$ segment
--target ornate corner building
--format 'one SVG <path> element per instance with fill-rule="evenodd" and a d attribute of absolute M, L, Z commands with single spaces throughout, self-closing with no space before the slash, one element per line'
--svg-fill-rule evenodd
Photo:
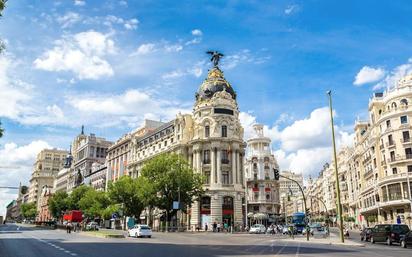
<path fill-rule="evenodd" d="M 274 169 L 279 170 L 279 166 L 274 156 L 271 152 L 270 146 L 271 142 L 270 138 L 264 136 L 263 129 L 263 125 L 257 124 L 254 127 L 256 135 L 247 141 L 248 147 L 245 162 L 245 173 L 246 189 L 247 211 L 249 219 L 254 215 L 263 214 L 265 218 L 272 222 L 275 220 L 275 216 L 280 213 L 280 194 L 279 192 L 280 188 L 279 181 L 275 180 L 274 175 Z"/>
<path fill-rule="evenodd" d="M 204 185 L 205 193 L 198 202 L 194 202 L 189 215 L 185 221 L 190 228 L 199 227 L 203 228 L 206 223 L 210 226 L 213 222 L 223 222 L 233 226 L 243 224 L 243 212 L 242 203 L 244 202 L 243 165 L 246 144 L 243 140 L 243 129 L 240 123 L 238 106 L 234 89 L 225 79 L 222 71 L 216 65 L 208 72 L 208 76 L 203 82 L 195 96 L 196 99 L 192 114 L 178 114 L 175 119 L 160 126 L 141 136 L 132 138 L 132 147 L 131 158 L 128 167 L 130 173 L 136 177 L 146 161 L 161 153 L 174 152 L 183 155 L 193 167 L 195 171 L 200 173 L 206 177 L 206 181 Z"/>

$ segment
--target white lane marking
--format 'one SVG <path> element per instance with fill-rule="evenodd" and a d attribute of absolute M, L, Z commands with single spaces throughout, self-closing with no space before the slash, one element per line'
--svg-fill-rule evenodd
<path fill-rule="evenodd" d="M 287 245 L 288 247 L 288 243 L 290 242 L 286 241 L 286 244 L 278 250 L 275 254 L 275 256 L 281 253 L 286 247 Z"/>
<path fill-rule="evenodd" d="M 58 246 L 50 242 L 48 242 L 42 239 L 38 238 L 34 236 L 31 236 L 32 238 L 49 245 L 50 246 L 51 246 L 57 249 L 65 252 L 66 253 L 71 255 L 72 256 L 77 256 L 77 254 Z"/>
<path fill-rule="evenodd" d="M 20 226 L 18 226 L 16 230 L 19 231 L 20 230 Z"/>
<path fill-rule="evenodd" d="M 298 244 L 297 250 L 295 256 L 296 257 L 300 256 L 299 255 L 301 244 L 299 241 Z"/>

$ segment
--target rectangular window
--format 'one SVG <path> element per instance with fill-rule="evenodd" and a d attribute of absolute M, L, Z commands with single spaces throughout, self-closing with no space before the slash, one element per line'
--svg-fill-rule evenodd
<path fill-rule="evenodd" d="M 391 146 L 394 144 L 393 140 L 393 136 L 392 135 L 388 135 L 388 145 Z"/>
<path fill-rule="evenodd" d="M 227 150 L 222 150 L 221 153 L 221 163 L 226 164 L 228 164 L 229 163 L 228 152 Z"/>
<path fill-rule="evenodd" d="M 221 130 L 221 136 L 223 137 L 227 137 L 227 126 L 225 125 L 224 124 L 221 128 L 222 132 Z"/>
<path fill-rule="evenodd" d="M 209 185 L 210 183 L 210 171 L 206 171 L 204 174 L 205 178 L 205 184 Z"/>
<path fill-rule="evenodd" d="M 395 161 L 395 153 L 396 152 L 392 151 L 390 153 L 390 159 L 391 161 Z"/>
<path fill-rule="evenodd" d="M 408 172 L 412 172 L 412 165 L 408 165 L 407 168 Z"/>
<path fill-rule="evenodd" d="M 394 175 L 397 174 L 397 169 L 395 166 L 393 169 L 392 167 L 392 172 Z"/>
<path fill-rule="evenodd" d="M 205 137 L 209 137 L 210 135 L 210 127 L 209 126 L 205 126 Z"/>
<path fill-rule="evenodd" d="M 407 159 L 411 159 L 412 157 L 412 149 L 410 148 L 406 148 L 405 150 L 405 154 Z"/>
<path fill-rule="evenodd" d="M 225 171 L 223 171 L 222 174 L 222 183 L 224 184 L 228 184 L 230 183 L 229 178 L 229 172 Z"/>
<path fill-rule="evenodd" d="M 407 116 L 401 116 L 400 118 L 401 124 L 407 124 L 408 122 Z"/>
<path fill-rule="evenodd" d="M 390 120 L 387 120 L 386 123 L 387 128 L 390 128 L 391 127 L 391 123 Z"/>
<path fill-rule="evenodd" d="M 403 142 L 409 142 L 410 140 L 410 136 L 409 131 L 403 131 Z"/>
<path fill-rule="evenodd" d="M 203 158 L 203 163 L 206 164 L 210 164 L 210 150 L 204 150 L 203 155 L 204 155 Z"/>

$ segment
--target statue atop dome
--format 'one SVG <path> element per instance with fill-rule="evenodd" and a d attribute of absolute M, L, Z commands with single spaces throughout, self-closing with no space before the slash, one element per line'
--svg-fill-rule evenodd
<path fill-rule="evenodd" d="M 223 54 L 218 52 L 219 51 L 207 51 L 206 53 L 211 55 L 211 60 L 213 63 L 214 67 L 218 67 L 218 64 L 220 60 L 224 55 Z"/>

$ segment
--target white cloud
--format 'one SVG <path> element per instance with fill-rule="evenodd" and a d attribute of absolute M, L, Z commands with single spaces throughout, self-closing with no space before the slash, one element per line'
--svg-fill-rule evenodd
<path fill-rule="evenodd" d="M 29 84 L 25 83 L 21 81 L 12 74 L 14 69 L 18 66 L 11 58 L 5 55 L 0 55 L 0 117 L 5 117 L 13 119 L 17 119 L 20 115 L 28 110 L 27 104 L 32 98 L 31 91 L 33 87 Z"/>
<path fill-rule="evenodd" d="M 203 34 L 201 30 L 199 29 L 195 29 L 191 31 L 191 34 L 194 36 L 202 36 Z"/>
<path fill-rule="evenodd" d="M 407 63 L 398 66 L 393 69 L 390 73 L 386 75 L 384 79 L 378 83 L 373 87 L 373 90 L 385 89 L 389 89 L 395 87 L 400 79 L 407 75 L 408 75 L 412 74 L 412 58 L 409 58 L 407 62 Z"/>
<path fill-rule="evenodd" d="M 155 51 L 156 51 L 155 44 L 151 43 L 147 43 L 145 44 L 141 44 L 137 49 L 133 55 L 143 55 L 151 53 Z"/>
<path fill-rule="evenodd" d="M 162 75 L 162 79 L 167 80 L 174 80 L 181 77 L 189 75 L 192 75 L 198 78 L 203 74 L 203 70 L 205 63 L 206 62 L 202 61 L 197 63 L 191 67 L 186 69 L 186 70 L 179 69 L 169 72 L 166 73 Z"/>
<path fill-rule="evenodd" d="M 232 69 L 236 67 L 241 64 L 249 63 L 256 64 L 261 64 L 267 62 L 271 57 L 267 55 L 263 55 L 259 52 L 252 54 L 250 50 L 248 49 L 243 49 L 243 50 L 236 52 L 236 53 L 225 56 L 222 61 L 222 68 L 228 70 L 228 69 Z"/>
<path fill-rule="evenodd" d="M 81 120 L 85 121 L 90 124 L 104 126 L 118 126 L 126 124 L 131 127 L 134 127 L 142 121 L 146 117 L 154 117 L 157 119 L 168 120 L 174 118 L 179 111 L 186 112 L 190 112 L 189 104 L 171 101 L 162 99 L 136 89 L 131 89 L 119 94 L 106 94 L 74 95 L 67 98 L 67 102 L 73 111 L 71 115 L 76 115 Z"/>
<path fill-rule="evenodd" d="M 299 5 L 294 4 L 292 5 L 288 5 L 284 11 L 284 14 L 289 15 L 290 15 L 299 11 Z"/>
<path fill-rule="evenodd" d="M 277 122 L 271 127 L 264 124 L 264 132 L 272 141 L 272 147 L 277 150 L 274 153 L 282 170 L 290 170 L 307 175 L 314 175 L 318 173 L 325 162 L 330 162 L 332 153 L 331 142 L 330 115 L 327 106 L 313 110 L 307 118 L 296 120 L 290 125 L 280 130 Z M 245 139 L 252 138 L 255 134 L 252 126 L 257 123 L 256 118 L 252 113 L 247 113 L 241 112 L 239 116 L 245 131 Z M 354 135 L 344 131 L 342 127 L 335 126 L 336 139 L 338 148 L 346 146 L 353 146 Z"/>
<path fill-rule="evenodd" d="M 375 68 L 367 66 L 364 66 L 358 73 L 355 78 L 355 80 L 352 84 L 359 86 L 364 84 L 371 83 L 381 80 L 385 75 L 385 70 L 381 68 Z"/>
<path fill-rule="evenodd" d="M 180 52 L 183 48 L 183 46 L 179 44 L 165 44 L 164 49 L 165 47 L 166 52 Z"/>
<path fill-rule="evenodd" d="M 81 16 L 77 13 L 73 12 L 69 12 L 62 16 L 57 17 L 57 22 L 62 25 L 61 26 L 63 29 L 66 28 L 70 27 L 75 24 L 79 22 L 81 20 Z"/>
<path fill-rule="evenodd" d="M 123 1 L 119 1 L 119 5 L 127 7 L 128 5 L 127 1 L 121 0 Z"/>
<path fill-rule="evenodd" d="M 74 3 L 75 6 L 82 6 L 86 5 L 86 2 L 82 0 L 75 0 Z"/>
<path fill-rule="evenodd" d="M 139 22 L 138 20 L 134 18 L 135 19 L 126 20 L 124 23 L 124 27 L 129 30 L 133 30 L 137 29 L 138 24 Z"/>
<path fill-rule="evenodd" d="M 102 77 L 108 77 L 114 74 L 112 67 L 104 57 L 115 52 L 114 43 L 109 37 L 110 36 L 94 31 L 86 31 L 70 36 L 66 36 L 59 40 L 55 41 L 55 47 L 54 48 L 43 53 L 41 57 L 37 58 L 34 62 L 36 68 L 49 71 L 69 71 L 74 73 L 78 79 L 98 79 Z"/>
<path fill-rule="evenodd" d="M 33 141 L 29 144 L 20 146 L 13 142 L 7 143 L 0 149 L 0 185 L 5 186 L 18 186 L 21 181 L 23 184 L 27 185 L 31 174 L 33 165 L 37 154 L 44 148 L 52 148 L 47 142 L 40 140 Z M 0 190 L 0 215 L 4 215 L 5 209 L 2 208 L 16 198 L 16 191 Z"/>

